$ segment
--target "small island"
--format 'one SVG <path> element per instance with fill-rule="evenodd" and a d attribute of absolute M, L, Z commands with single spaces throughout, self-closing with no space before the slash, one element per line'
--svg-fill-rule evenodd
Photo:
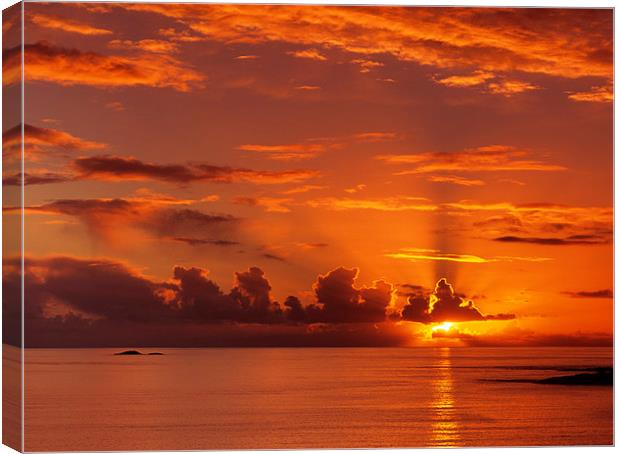
<path fill-rule="evenodd" d="M 602 368 L 592 373 L 582 373 L 566 376 L 559 376 L 551 377 L 534 381 L 534 382 L 539 384 L 556 385 L 581 386 L 613 386 L 613 368 Z"/>
<path fill-rule="evenodd" d="M 128 356 L 143 355 L 147 356 L 152 355 L 163 355 L 163 353 L 159 352 L 157 352 L 143 353 L 137 350 L 128 350 L 120 352 L 114 353 L 114 355 L 119 356 L 119 355 L 124 356 Z"/>
<path fill-rule="evenodd" d="M 524 383 L 529 383 L 545 385 L 585 386 L 613 386 L 613 368 L 609 367 L 600 367 L 602 368 L 587 369 L 578 373 L 571 375 L 554 376 L 541 379 L 501 379 L 483 380 L 486 381 Z"/>

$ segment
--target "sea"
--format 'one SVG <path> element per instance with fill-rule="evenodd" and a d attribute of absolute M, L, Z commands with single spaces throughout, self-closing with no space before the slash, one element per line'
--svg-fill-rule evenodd
<path fill-rule="evenodd" d="M 604 445 L 613 444 L 613 388 L 609 386 L 564 386 L 500 380 L 526 380 L 571 374 L 593 367 L 612 367 L 612 348 L 277 348 L 220 348 L 168 349 L 138 348 L 145 353 L 157 351 L 164 355 L 120 356 L 113 354 L 126 349 L 27 349 L 25 353 L 25 450 L 31 451 L 189 450 L 236 449 L 361 448 Z"/>

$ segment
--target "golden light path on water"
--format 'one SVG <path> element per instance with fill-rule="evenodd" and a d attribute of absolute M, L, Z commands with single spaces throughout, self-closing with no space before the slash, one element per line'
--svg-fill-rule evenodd
<path fill-rule="evenodd" d="M 459 426 L 455 409 L 454 391 L 454 387 L 451 358 L 451 348 L 444 347 L 439 350 L 439 355 L 435 364 L 437 374 L 431 385 L 431 435 L 430 446 L 443 447 L 451 447 L 460 446 L 460 435 Z"/>

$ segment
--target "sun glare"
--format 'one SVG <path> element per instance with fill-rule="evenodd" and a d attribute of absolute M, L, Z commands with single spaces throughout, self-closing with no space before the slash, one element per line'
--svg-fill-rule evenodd
<path fill-rule="evenodd" d="M 445 322 L 434 326 L 431 328 L 433 332 L 438 331 L 443 331 L 447 332 L 452 328 L 453 324 L 454 323 L 449 322 Z"/>

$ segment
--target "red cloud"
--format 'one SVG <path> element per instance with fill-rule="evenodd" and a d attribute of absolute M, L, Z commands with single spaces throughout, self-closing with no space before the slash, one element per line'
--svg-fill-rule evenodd
<path fill-rule="evenodd" d="M 409 296 L 407 304 L 402 311 L 402 318 L 405 320 L 425 323 L 471 321 L 496 320 L 508 320 L 516 318 L 514 314 L 499 314 L 483 315 L 472 301 L 467 301 L 455 294 L 451 285 L 443 278 L 437 282 L 434 292 L 428 296 L 420 294 Z"/>
<path fill-rule="evenodd" d="M 24 71 L 26 82 L 50 82 L 66 86 L 77 85 L 87 85 L 99 87 L 145 86 L 162 88 L 166 87 L 181 91 L 189 91 L 203 86 L 207 77 L 168 55 L 147 53 L 129 57 L 117 55 L 105 55 L 60 47 L 44 42 L 24 45 L 25 59 Z M 21 47 L 15 47 L 4 52 L 3 71 L 6 77 L 2 80 L 5 86 L 19 81 L 21 62 Z"/>
<path fill-rule="evenodd" d="M 130 157 L 104 156 L 97 156 L 88 158 L 80 158 L 74 161 L 74 166 L 80 179 L 125 180 L 131 179 L 140 180 L 154 180 L 177 183 L 185 183 L 193 181 L 207 181 L 225 183 L 244 181 L 259 184 L 274 184 L 298 182 L 315 177 L 319 175 L 317 171 L 301 169 L 278 171 L 256 170 L 204 164 L 183 165 L 179 164 L 157 164 L 149 163 Z"/>

